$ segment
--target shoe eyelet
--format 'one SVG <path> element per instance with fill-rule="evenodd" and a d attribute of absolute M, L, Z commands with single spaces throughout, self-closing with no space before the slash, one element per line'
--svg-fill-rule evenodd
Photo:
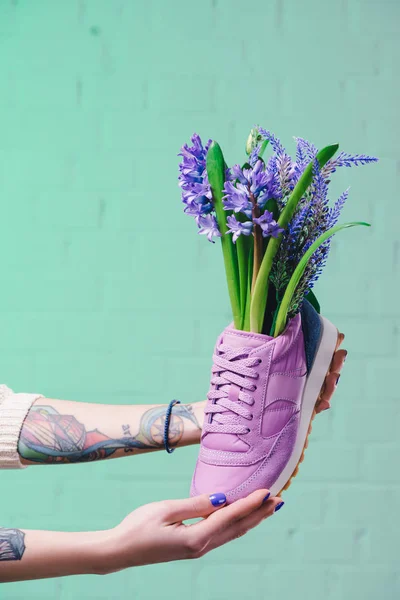
<path fill-rule="evenodd" d="M 252 413 L 249 419 L 249 420 L 253 420 L 254 416 Z"/>
<path fill-rule="evenodd" d="M 250 427 L 249 429 L 248 427 L 246 433 L 250 433 L 251 429 L 250 431 Z"/>
<path fill-rule="evenodd" d="M 259 373 L 257 373 L 255 377 L 253 378 L 257 380 L 259 379 Z"/>
<path fill-rule="evenodd" d="M 251 389 L 250 387 L 250 391 L 254 391 L 253 392 L 257 390 L 257 386 L 253 384 L 252 387 Z"/>
<path fill-rule="evenodd" d="M 258 360 L 258 364 L 259 366 L 262 362 L 262 360 L 260 357 Z"/>

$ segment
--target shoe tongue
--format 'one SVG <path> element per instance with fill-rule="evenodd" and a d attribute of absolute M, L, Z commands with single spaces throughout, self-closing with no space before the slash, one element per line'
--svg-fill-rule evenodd
<path fill-rule="evenodd" d="M 232 348 L 243 348 L 246 354 L 253 349 L 261 346 L 273 338 L 266 335 L 240 331 L 228 327 L 223 333 L 219 342 Z M 241 440 L 237 434 L 231 434 L 207 433 L 204 437 L 202 442 L 204 446 L 210 449 L 225 451 L 233 451 L 244 452 L 248 450 L 248 444 Z M 231 400 L 238 401 L 239 387 L 231 383 L 229 396 Z M 220 416 L 230 411 L 225 411 L 213 415 L 213 421 L 218 422 L 222 421 Z"/>
<path fill-rule="evenodd" d="M 245 332 L 227 328 L 224 332 L 222 336 L 222 343 L 233 348 L 249 348 L 251 349 L 259 347 L 269 341 L 273 339 L 272 337 L 267 335 L 247 332 Z"/>

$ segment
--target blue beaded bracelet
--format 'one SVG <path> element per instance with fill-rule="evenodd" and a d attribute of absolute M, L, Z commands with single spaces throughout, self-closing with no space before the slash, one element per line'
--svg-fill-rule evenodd
<path fill-rule="evenodd" d="M 173 406 L 180 403 L 180 401 L 178 400 L 172 400 L 169 404 L 166 412 L 164 428 L 164 434 L 163 438 L 165 450 L 170 454 L 175 450 L 169 446 L 168 438 L 169 436 L 169 431 L 170 419 L 172 411 Z"/>

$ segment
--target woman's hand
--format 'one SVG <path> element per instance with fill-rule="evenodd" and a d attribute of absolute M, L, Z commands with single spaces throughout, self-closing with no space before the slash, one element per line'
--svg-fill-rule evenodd
<path fill-rule="evenodd" d="M 330 401 L 336 389 L 347 354 L 347 350 L 341 349 L 336 351 L 332 360 L 331 366 L 329 374 L 326 378 L 324 385 L 324 389 L 320 401 L 317 406 L 316 410 L 317 414 L 330 408 Z M 341 335 L 340 344 L 344 337 L 342 333 Z"/>
<path fill-rule="evenodd" d="M 148 504 L 134 511 L 112 530 L 88 532 L 63 532 L 10 529 L 0 529 L 0 583 L 81 574 L 105 574 L 136 566 L 192 558 L 199 558 L 209 551 L 243 535 L 273 513 L 282 503 L 279 497 L 270 499 L 268 490 L 259 490 L 229 506 L 224 506 L 225 498 L 223 494 L 204 495 L 182 500 L 171 500 Z M 202 518 L 195 523 L 186 526 L 183 521 L 195 518 Z"/>
<path fill-rule="evenodd" d="M 134 566 L 186 559 L 198 558 L 212 550 L 242 536 L 272 514 L 281 502 L 280 498 L 266 499 L 269 490 L 263 489 L 251 494 L 247 497 L 228 506 L 223 506 L 225 499 L 224 494 L 204 495 L 182 500 L 171 500 L 148 504 L 137 509 L 128 516 L 114 529 L 107 533 L 104 543 L 108 549 L 100 571 L 104 574 Z M 202 519 L 192 524 L 184 525 L 183 521 L 199 517 Z"/>

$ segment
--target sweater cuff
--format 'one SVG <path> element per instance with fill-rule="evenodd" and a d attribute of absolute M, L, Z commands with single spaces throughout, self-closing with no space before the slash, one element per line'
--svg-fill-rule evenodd
<path fill-rule="evenodd" d="M 22 465 L 18 451 L 18 442 L 23 423 L 29 410 L 36 399 L 44 397 L 40 394 L 13 393 L 11 389 L 4 385 L 0 385 L 0 469 L 9 469 L 24 468 L 28 465 Z"/>

